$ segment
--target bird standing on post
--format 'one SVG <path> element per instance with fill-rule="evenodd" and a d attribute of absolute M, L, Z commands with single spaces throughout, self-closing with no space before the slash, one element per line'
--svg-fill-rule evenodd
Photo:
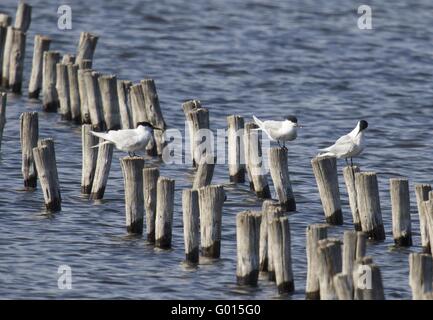
<path fill-rule="evenodd" d="M 345 158 L 347 165 L 348 163 L 348 158 L 350 158 L 351 166 L 353 166 L 353 158 L 361 154 L 365 147 L 364 131 L 368 126 L 368 122 L 364 120 L 360 120 L 355 128 L 348 134 L 341 137 L 332 145 L 324 149 L 320 149 L 318 157 L 332 156 L 338 158 Z"/>
<path fill-rule="evenodd" d="M 283 148 L 287 150 L 285 143 L 287 141 L 294 141 L 297 137 L 297 128 L 301 127 L 303 126 L 298 125 L 298 119 L 294 116 L 287 116 L 284 121 L 280 121 L 270 120 L 262 121 L 253 115 L 253 118 L 259 129 L 256 130 L 261 130 L 265 132 L 269 138 L 269 139 L 273 141 L 277 141 L 278 144 L 281 148 L 280 142 L 283 142 Z"/>
<path fill-rule="evenodd" d="M 150 123 L 146 122 L 138 122 L 136 129 L 111 130 L 105 133 L 99 132 L 90 131 L 93 135 L 105 140 L 107 140 L 92 147 L 93 148 L 99 147 L 105 144 L 114 144 L 116 149 L 126 152 L 131 156 L 135 156 L 136 151 L 144 150 L 149 142 L 153 139 L 153 129 L 162 130 L 158 128 L 154 128 Z"/>

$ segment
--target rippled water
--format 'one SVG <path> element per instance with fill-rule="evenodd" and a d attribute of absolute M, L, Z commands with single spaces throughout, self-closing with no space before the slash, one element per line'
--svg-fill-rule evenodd
<path fill-rule="evenodd" d="M 74 53 L 80 31 L 96 32 L 100 37 L 95 56 L 94 66 L 98 71 L 117 74 L 119 78 L 137 81 L 146 77 L 155 78 L 165 118 L 169 126 L 183 128 L 182 101 L 196 97 L 210 109 L 211 129 L 224 128 L 227 114 L 240 114 L 249 119 L 253 113 L 267 119 L 293 112 L 306 126 L 289 150 L 289 167 L 299 211 L 290 216 L 296 292 L 289 298 L 303 299 L 306 273 L 305 228 L 308 224 L 325 221 L 310 163 L 317 150 L 351 129 L 361 117 L 369 121 L 368 148 L 359 160 L 362 169 L 378 172 L 387 241 L 368 245 L 368 253 L 381 268 L 387 299 L 411 298 L 408 282 L 408 253 L 420 250 L 419 226 L 413 189 L 414 182 L 432 182 L 432 140 L 429 135 L 432 129 L 433 102 L 432 80 L 433 68 L 432 49 L 433 5 L 432 1 L 363 1 L 373 9 L 373 30 L 358 30 L 357 25 L 359 1 L 277 1 L 246 1 L 234 0 L 204 1 L 101 1 L 72 1 L 73 29 L 65 32 L 57 29 L 57 8 L 63 1 L 27 1 L 33 5 L 33 19 L 28 35 L 25 71 L 25 92 L 29 76 L 34 34 L 39 33 L 53 36 L 51 49 Z M 18 115 L 24 111 L 41 110 L 41 103 L 29 101 L 26 97 L 9 95 L 7 120 L 1 152 L 0 169 L 1 182 L 0 247 L 0 298 L 231 298 L 260 299 L 277 298 L 275 285 L 261 280 L 258 287 L 247 291 L 236 286 L 235 214 L 247 208 L 259 209 L 261 204 L 245 185 L 229 185 L 226 165 L 217 166 L 213 182 L 225 184 L 229 198 L 224 208 L 222 238 L 222 260 L 190 270 L 181 265 L 184 256 L 181 214 L 181 190 L 191 186 L 193 171 L 187 166 L 161 166 L 161 175 L 176 178 L 176 196 L 172 251 L 157 251 L 142 238 L 128 237 L 124 225 L 123 181 L 118 158 L 124 154 L 115 153 L 104 200 L 99 202 L 88 201 L 80 195 L 81 157 L 80 127 L 60 120 L 57 115 L 40 112 L 40 137 L 54 137 L 63 198 L 62 211 L 52 216 L 44 215 L 42 191 L 22 192 Z M 414 239 L 415 246 L 408 249 L 393 249 L 388 179 L 396 174 L 410 177 Z M 72 266 L 73 290 L 59 290 L 57 286 L 57 267 L 64 264 Z M 343 181 L 340 176 L 345 223 L 343 227 L 332 228 L 331 234 L 342 237 L 343 230 L 353 228 Z M 1 0 L 0 9 L 15 14 L 16 0 Z"/>

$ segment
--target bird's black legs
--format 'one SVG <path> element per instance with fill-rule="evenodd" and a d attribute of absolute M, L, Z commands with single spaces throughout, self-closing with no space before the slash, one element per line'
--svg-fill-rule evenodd
<path fill-rule="evenodd" d="M 285 142 L 283 142 L 283 149 L 287 151 L 288 150 L 286 146 L 285 147 Z"/>
<path fill-rule="evenodd" d="M 136 156 L 135 152 L 130 153 L 132 152 L 128 152 L 128 155 L 131 157 L 136 157 Z"/>
<path fill-rule="evenodd" d="M 345 159 L 346 165 L 349 165 L 348 159 L 346 157 Z"/>
<path fill-rule="evenodd" d="M 353 168 L 353 158 L 351 157 L 350 159 L 351 163 L 351 167 Z"/>
<path fill-rule="evenodd" d="M 281 147 L 280 142 L 281 141 L 277 140 L 278 146 Z"/>
<path fill-rule="evenodd" d="M 128 152 L 129 157 L 133 156 L 131 154 L 131 152 Z"/>

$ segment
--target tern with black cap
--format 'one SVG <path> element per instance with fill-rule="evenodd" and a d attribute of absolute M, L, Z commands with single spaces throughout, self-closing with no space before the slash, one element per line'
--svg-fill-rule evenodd
<path fill-rule="evenodd" d="M 266 133 L 270 140 L 276 141 L 280 147 L 280 142 L 284 143 L 283 144 L 283 148 L 288 149 L 284 146 L 286 141 L 294 141 L 297 137 L 297 130 L 300 126 L 296 117 L 292 115 L 286 116 L 285 120 L 281 121 L 271 120 L 262 121 L 253 115 L 253 118 L 259 129 L 256 130 L 261 130 Z"/>

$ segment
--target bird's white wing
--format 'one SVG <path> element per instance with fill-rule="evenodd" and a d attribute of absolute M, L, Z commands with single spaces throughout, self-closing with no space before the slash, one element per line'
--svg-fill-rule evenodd
<path fill-rule="evenodd" d="M 130 146 L 135 145 L 138 141 L 140 137 L 136 130 L 132 129 L 126 129 L 122 130 L 113 130 L 108 132 L 107 135 L 108 140 L 110 140 L 120 147 L 124 148 Z"/>
<path fill-rule="evenodd" d="M 349 135 L 347 135 L 340 137 L 335 143 L 335 144 L 327 148 L 326 147 L 326 151 L 330 152 L 338 156 L 344 155 L 349 153 L 352 152 L 356 145 L 355 144 L 352 139 Z"/>
<path fill-rule="evenodd" d="M 272 137 L 278 136 L 282 126 L 282 121 L 268 120 L 263 122 L 263 128 L 268 135 L 271 139 L 275 139 Z"/>

